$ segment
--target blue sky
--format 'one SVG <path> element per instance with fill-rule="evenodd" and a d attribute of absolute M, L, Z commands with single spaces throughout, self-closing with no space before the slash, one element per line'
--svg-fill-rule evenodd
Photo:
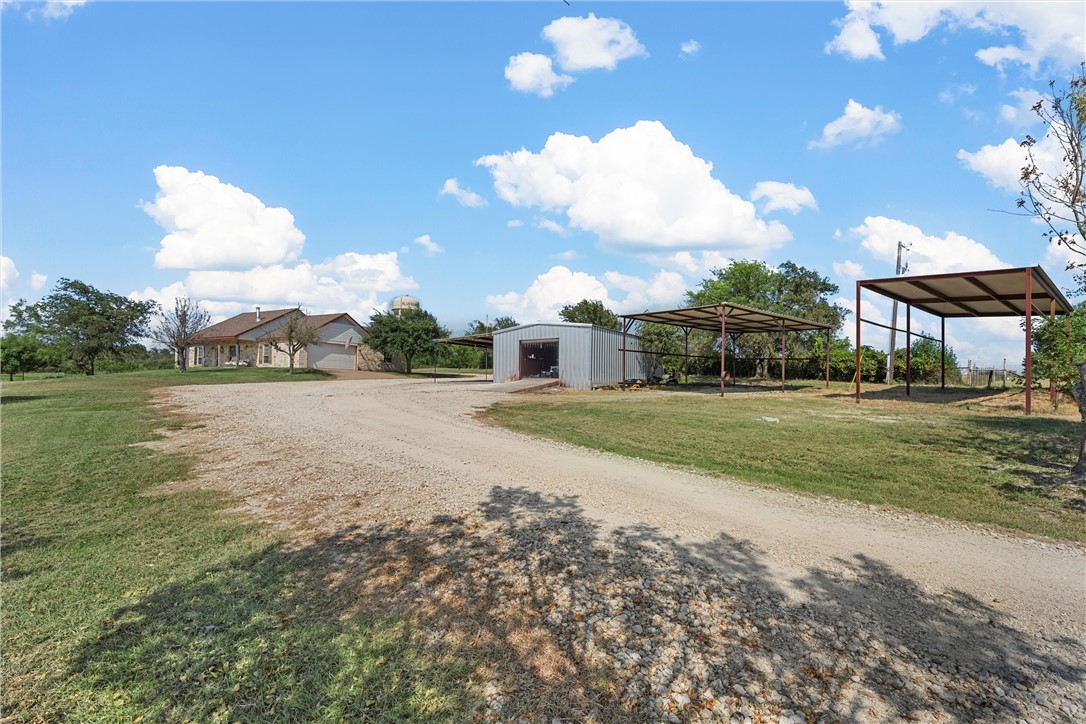
<path fill-rule="evenodd" d="M 40 298 L 61 277 L 77 278 L 111 291 L 164 301 L 190 294 L 220 318 L 245 310 L 301 305 L 314 312 L 348 311 L 361 321 L 400 293 L 412 294 L 456 333 L 473 319 L 510 314 L 522 322 L 554 319 L 562 304 L 600 297 L 618 313 L 679 306 L 684 291 L 731 259 L 789 260 L 816 269 L 841 286 L 841 303 L 852 307 L 855 279 L 893 275 L 897 240 L 908 242 L 910 272 L 923 273 L 1041 264 L 1067 288 L 1066 255 L 1046 247 L 1039 225 L 996 210 L 1013 210 L 1023 135 L 1044 136 L 1028 108 L 1051 79 L 1066 80 L 1086 55 L 1086 4 L 1068 3 L 592 3 L 533 3 L 5 3 L 2 16 L 3 301 Z M 949 337 L 961 360 L 1019 365 L 1024 347 L 1015 319 L 948 323 Z M 864 296 L 864 317 L 887 319 L 890 306 Z M 869 327 L 863 340 L 878 345 L 886 334 Z M 921 329 L 938 329 L 938 321 L 916 315 Z"/>

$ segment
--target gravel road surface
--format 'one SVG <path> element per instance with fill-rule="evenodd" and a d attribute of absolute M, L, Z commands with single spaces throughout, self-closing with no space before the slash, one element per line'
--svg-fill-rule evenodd
<path fill-rule="evenodd" d="M 197 418 L 200 424 L 169 435 L 158 447 L 187 450 L 203 458 L 197 479 L 177 484 L 219 489 L 236 496 L 247 513 L 284 527 L 302 542 L 326 544 L 343 580 L 417 622 L 437 646 L 503 651 L 502 663 L 480 672 L 481 719 L 636 719 L 668 721 L 1086 721 L 1086 547 L 1019 536 L 863 505 L 793 494 L 538 439 L 481 424 L 472 413 L 512 397 L 481 381 L 372 379 L 314 383 L 177 387 L 162 392 L 159 400 Z"/>

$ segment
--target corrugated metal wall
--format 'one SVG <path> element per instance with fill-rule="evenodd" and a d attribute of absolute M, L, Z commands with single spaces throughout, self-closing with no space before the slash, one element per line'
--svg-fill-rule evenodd
<path fill-rule="evenodd" d="M 519 379 L 520 342 L 558 341 L 559 349 L 559 381 L 562 386 L 577 389 L 589 389 L 622 381 L 622 333 L 586 324 L 557 324 L 539 323 L 494 331 L 494 380 L 499 383 Z M 628 352 L 626 361 L 628 378 L 644 377 L 644 363 L 640 354 Z M 638 338 L 630 333 L 627 337 L 627 349 L 640 350 Z"/>

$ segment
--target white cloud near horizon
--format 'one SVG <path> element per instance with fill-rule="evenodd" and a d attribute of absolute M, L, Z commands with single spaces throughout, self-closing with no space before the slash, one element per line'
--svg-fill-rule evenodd
<path fill-rule="evenodd" d="M 901 116 L 893 111 L 884 111 L 877 104 L 873 110 L 849 98 L 842 116 L 828 123 L 823 129 L 821 138 L 808 142 L 808 148 L 831 148 L 844 144 L 855 143 L 856 148 L 877 144 L 885 135 L 901 130 Z"/>
<path fill-rule="evenodd" d="M 711 250 L 694 252 L 683 251 L 670 254 L 650 254 L 642 255 L 641 259 L 647 264 L 667 270 L 676 271 L 688 277 L 694 277 L 700 280 L 710 276 L 714 270 L 726 268 L 733 262 L 733 258 L 719 251 Z"/>
<path fill-rule="evenodd" d="M 869 216 L 864 219 L 864 223 L 849 230 L 852 235 L 860 238 L 862 246 L 875 258 L 892 266 L 896 263 L 897 246 L 899 241 L 909 246 L 906 256 L 910 275 L 945 273 L 1003 268 L 1011 266 L 1000 259 L 986 246 L 982 243 L 951 231 L 940 237 L 924 233 L 920 228 L 902 221 L 882 216 Z"/>
<path fill-rule="evenodd" d="M 805 208 L 815 210 L 819 209 L 817 203 L 811 191 L 805 186 L 800 187 L 790 183 L 774 181 L 763 181 L 756 184 L 750 196 L 751 200 L 756 203 L 765 200 L 762 206 L 762 213 L 766 214 L 779 210 L 794 214 L 798 213 Z"/>
<path fill-rule="evenodd" d="M 423 248 L 427 256 L 432 256 L 445 252 L 444 248 L 432 240 L 429 234 L 424 234 L 414 239 L 413 242 Z"/>
<path fill-rule="evenodd" d="M 615 18 L 597 18 L 593 12 L 586 17 L 564 17 L 554 20 L 542 30 L 543 37 L 553 44 L 558 65 L 566 72 L 578 72 L 596 69 L 614 70 L 619 62 L 629 58 L 648 55 L 647 51 L 637 39 L 632 29 L 624 22 Z"/>
<path fill-rule="evenodd" d="M 846 16 L 837 22 L 840 32 L 824 46 L 827 53 L 841 53 L 855 60 L 884 60 L 878 28 L 888 34 L 896 47 L 919 41 L 938 28 L 944 27 L 952 33 L 960 28 L 987 33 L 999 38 L 1015 38 L 1017 43 L 980 48 L 975 55 L 983 63 L 1001 70 L 1006 63 L 1023 64 L 1035 72 L 1043 61 L 1051 61 L 1071 67 L 1081 62 L 1086 40 L 1086 5 L 1080 2 L 961 2 L 953 0 L 922 2 L 892 2 L 848 0 Z"/>
<path fill-rule="evenodd" d="M 556 265 L 537 277 L 524 292 L 509 292 L 487 296 L 487 303 L 501 313 L 512 315 L 523 323 L 559 321 L 559 312 L 563 306 L 576 303 L 584 299 L 599 300 L 608 308 L 617 313 L 626 313 L 665 306 L 672 307 L 681 299 L 686 289 L 685 281 L 679 273 L 661 270 L 649 279 L 613 272 L 605 272 L 602 279 L 584 272 L 575 272 L 562 265 Z M 621 300 L 615 300 L 612 290 L 622 291 Z"/>
<path fill-rule="evenodd" d="M 162 269 L 221 269 L 285 263 L 298 259 L 306 237 L 294 224 L 294 217 L 286 208 L 269 208 L 257 197 L 202 171 L 191 172 L 184 167 L 160 165 L 153 170 L 159 188 L 154 201 L 141 203 L 141 208 L 169 233 L 160 240 L 161 248 L 155 256 L 155 267 Z"/>
<path fill-rule="evenodd" d="M 400 271 L 397 252 L 370 254 L 348 252 L 315 265 L 303 260 L 295 264 L 259 266 L 245 270 L 194 270 L 182 281 L 175 282 L 160 289 L 149 287 L 128 295 L 137 299 L 152 299 L 162 304 L 171 304 L 176 296 L 191 296 L 212 313 L 221 312 L 229 316 L 261 306 L 265 309 L 293 307 L 300 304 L 312 313 L 348 312 L 361 322 L 368 318 L 372 309 L 381 307 L 380 294 L 417 288 L 415 281 Z"/>
<path fill-rule="evenodd" d="M 478 208 L 487 206 L 487 201 L 483 197 L 469 189 L 460 187 L 458 180 L 455 178 L 449 178 L 444 183 L 442 187 L 439 191 L 439 196 L 450 195 L 459 202 L 462 206 L 474 208 Z"/>
<path fill-rule="evenodd" d="M 36 291 L 42 289 L 48 281 L 48 275 L 36 272 L 31 273 L 30 287 Z"/>
<path fill-rule="evenodd" d="M 729 191 L 713 174 L 713 164 L 695 156 L 690 147 L 676 140 L 668 129 L 659 121 L 640 121 L 631 127 L 616 129 L 594 142 L 588 137 L 554 132 L 537 154 L 526 149 L 481 157 L 475 163 L 491 171 L 497 196 L 513 206 L 566 213 L 569 227 L 593 233 L 607 246 L 641 251 L 711 247 L 768 250 L 793 238 L 789 229 L 779 222 L 760 219 L 754 204 Z"/>
<path fill-rule="evenodd" d="M 14 262 L 10 257 L 4 256 L 0 256 L 0 292 L 7 292 L 13 283 L 17 280 L 20 275 Z"/>
<path fill-rule="evenodd" d="M 689 57 L 697 54 L 701 49 L 701 45 L 697 40 L 691 39 L 681 43 L 680 48 L 681 55 Z"/>
<path fill-rule="evenodd" d="M 532 93 L 543 98 L 551 98 L 557 90 L 561 90 L 573 83 L 576 79 L 571 76 L 554 72 L 552 59 L 546 56 L 529 52 L 524 52 L 510 57 L 504 71 L 504 77 L 510 82 L 510 86 L 515 90 L 526 93 Z"/>

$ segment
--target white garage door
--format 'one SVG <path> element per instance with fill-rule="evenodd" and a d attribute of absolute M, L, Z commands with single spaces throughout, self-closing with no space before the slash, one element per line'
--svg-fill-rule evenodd
<path fill-rule="evenodd" d="M 310 367 L 321 369 L 355 370 L 355 346 L 350 346 L 345 350 L 341 344 L 337 345 L 320 344 L 308 347 L 308 363 Z"/>

